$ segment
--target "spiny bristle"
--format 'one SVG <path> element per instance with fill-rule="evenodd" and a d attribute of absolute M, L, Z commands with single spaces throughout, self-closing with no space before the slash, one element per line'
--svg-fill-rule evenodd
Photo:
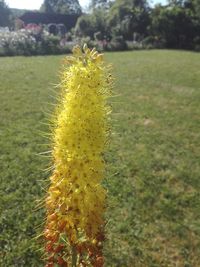
<path fill-rule="evenodd" d="M 109 141 L 110 132 L 108 119 L 111 109 L 107 103 L 108 96 L 111 96 L 112 78 L 109 72 L 103 61 L 103 55 L 98 53 L 95 49 L 90 50 L 85 44 L 82 49 L 78 46 L 74 47 L 72 56 L 67 57 L 64 61 L 63 71 L 60 74 L 61 95 L 55 117 L 51 135 L 52 139 L 52 155 L 54 163 L 54 167 L 50 179 L 51 182 L 46 199 L 47 218 L 44 233 L 46 244 L 47 266 L 68 266 L 74 262 L 74 266 L 87 266 L 102 267 L 104 262 L 102 254 L 102 243 L 105 239 L 104 234 L 104 213 L 106 205 L 106 190 L 102 187 L 101 182 L 104 176 L 105 168 L 105 163 L 102 156 Z"/>

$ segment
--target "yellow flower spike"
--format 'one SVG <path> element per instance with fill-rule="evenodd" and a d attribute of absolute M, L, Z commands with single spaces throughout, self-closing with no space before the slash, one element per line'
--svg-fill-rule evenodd
<path fill-rule="evenodd" d="M 75 56 L 79 56 L 82 55 L 82 52 L 79 46 L 75 46 L 72 50 L 72 51 Z"/>
<path fill-rule="evenodd" d="M 104 216 L 106 192 L 101 183 L 104 175 L 105 165 L 102 155 L 108 142 L 109 134 L 108 114 L 110 113 L 110 109 L 107 104 L 106 100 L 110 95 L 112 78 L 110 78 L 109 69 L 103 62 L 103 55 L 98 53 L 95 49 L 90 50 L 85 44 L 82 49 L 76 45 L 73 50 L 73 56 L 67 57 L 61 75 L 61 81 L 60 85 L 62 90 L 61 100 L 56 113 L 56 117 L 53 130 L 52 151 L 54 163 L 54 167 L 52 175 L 50 178 L 51 183 L 46 200 L 47 218 L 44 233 L 46 241 L 45 249 L 48 257 L 47 266 L 69 266 L 80 267 L 86 266 L 102 267 L 104 263 L 102 252 L 102 246 L 104 239 Z"/>
<path fill-rule="evenodd" d="M 101 63 L 103 60 L 103 54 L 98 54 L 96 58 L 96 63 Z"/>
<path fill-rule="evenodd" d="M 93 48 L 90 53 L 92 57 L 94 54 L 94 53 L 98 53 L 95 48 Z"/>
<path fill-rule="evenodd" d="M 66 63 L 71 64 L 75 62 L 75 58 L 71 56 L 70 56 L 66 58 L 65 59 Z"/>
<path fill-rule="evenodd" d="M 85 53 L 88 48 L 87 44 L 85 43 L 83 46 L 83 50 Z"/>

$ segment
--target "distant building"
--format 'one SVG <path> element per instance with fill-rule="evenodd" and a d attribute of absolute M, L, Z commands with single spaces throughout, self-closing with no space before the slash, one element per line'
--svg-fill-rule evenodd
<path fill-rule="evenodd" d="M 67 15 L 52 13 L 45 13 L 37 12 L 29 11 L 31 12 L 26 12 L 17 19 L 21 21 L 22 21 L 23 25 L 25 26 L 29 24 L 35 24 L 40 25 L 38 24 L 47 25 L 58 25 L 58 28 L 60 28 L 62 24 L 63 25 L 66 27 L 66 31 L 68 31 L 75 26 L 79 15 L 71 14 Z"/>

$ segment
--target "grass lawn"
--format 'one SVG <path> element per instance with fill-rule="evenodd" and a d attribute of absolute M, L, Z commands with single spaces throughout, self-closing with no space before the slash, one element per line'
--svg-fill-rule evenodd
<path fill-rule="evenodd" d="M 105 58 L 113 64 L 116 80 L 115 95 L 112 99 L 113 113 L 113 137 L 109 151 L 106 155 L 108 166 L 107 176 L 104 182 L 109 191 L 109 203 L 107 211 L 107 240 L 105 246 L 106 267 L 200 267 L 200 106 L 200 54 L 188 52 L 166 51 L 155 51 L 108 53 Z M 44 210 L 36 210 L 37 200 L 45 196 L 45 186 L 50 173 L 43 171 L 48 165 L 50 160 L 38 154 L 48 148 L 48 140 L 40 132 L 48 132 L 47 120 L 53 108 L 51 104 L 55 103 L 56 92 L 52 91 L 54 84 L 58 83 L 58 70 L 63 57 L 59 56 L 47 57 L 24 57 L 0 58 L 0 182 L 1 186 L 0 217 L 0 266 L 9 267 L 38 267 L 44 265 L 41 259 L 40 243 L 34 238 L 42 229 L 41 225 L 44 219 Z"/>

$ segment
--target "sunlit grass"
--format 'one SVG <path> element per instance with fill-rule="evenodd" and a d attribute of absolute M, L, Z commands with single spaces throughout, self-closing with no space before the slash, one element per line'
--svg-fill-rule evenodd
<path fill-rule="evenodd" d="M 107 215 L 107 240 L 105 248 L 105 255 L 107 260 L 106 267 L 172 267 L 176 266 L 198 267 L 200 260 L 200 200 L 199 196 L 200 184 L 200 151 L 199 147 L 200 137 L 199 109 L 200 93 L 200 54 L 186 52 L 164 51 L 143 51 L 139 52 L 111 53 L 106 55 L 107 60 L 113 64 L 116 81 L 115 96 L 111 100 L 114 112 L 113 117 L 113 137 L 110 150 L 106 157 L 109 166 L 105 185 L 109 190 L 109 205 Z M 0 58 L 0 115 L 0 130 L 1 200 L 0 204 L 1 214 L 0 220 L 2 255 L 0 265 L 7 267 L 14 266 L 43 266 L 40 256 L 39 245 L 34 238 L 37 232 L 36 228 L 43 222 L 43 210 L 35 211 L 36 200 L 44 195 L 44 180 L 50 175 L 42 170 L 48 166 L 49 159 L 38 154 L 45 150 L 49 140 L 43 136 L 40 132 L 48 132 L 47 120 L 55 102 L 56 92 L 52 92 L 53 84 L 58 83 L 58 70 L 63 57 L 58 57 Z"/>

